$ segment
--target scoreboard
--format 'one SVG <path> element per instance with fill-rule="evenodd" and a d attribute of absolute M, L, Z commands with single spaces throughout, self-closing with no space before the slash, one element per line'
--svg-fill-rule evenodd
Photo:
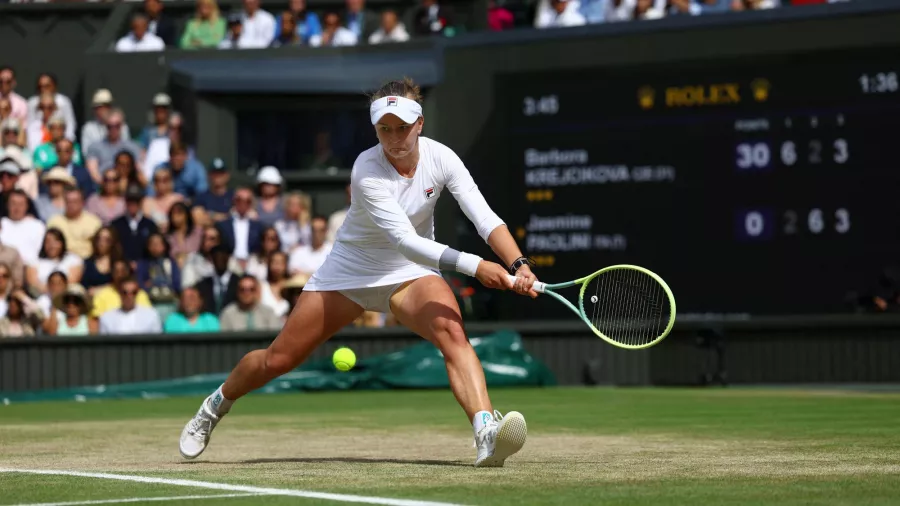
<path fill-rule="evenodd" d="M 795 314 L 845 311 L 848 293 L 873 287 L 882 269 L 900 260 L 900 48 L 766 57 L 738 60 L 497 75 L 495 91 L 495 149 L 501 168 L 480 177 L 500 178 L 502 185 L 488 185 L 487 200 L 496 207 L 524 248 L 538 263 L 538 277 L 549 282 L 567 281 L 614 263 L 632 263 L 652 269 L 669 282 L 682 313 Z"/>

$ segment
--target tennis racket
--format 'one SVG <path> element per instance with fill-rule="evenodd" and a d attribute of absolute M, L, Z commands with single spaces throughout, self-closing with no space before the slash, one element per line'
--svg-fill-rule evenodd
<path fill-rule="evenodd" d="M 576 280 L 554 284 L 535 282 L 533 288 L 536 292 L 546 294 L 561 302 L 577 314 L 592 330 L 598 337 L 615 346 L 627 349 L 638 349 L 647 348 L 656 344 L 666 337 L 674 326 L 676 307 L 673 293 L 663 279 L 649 270 L 635 265 L 613 265 Z M 580 294 L 577 306 L 555 291 L 580 285 Z M 511 281 L 515 282 L 515 276 L 509 276 Z"/>

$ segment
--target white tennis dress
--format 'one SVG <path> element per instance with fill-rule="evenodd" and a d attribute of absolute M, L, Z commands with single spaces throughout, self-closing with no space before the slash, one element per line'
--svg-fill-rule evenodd
<path fill-rule="evenodd" d="M 351 179 L 351 204 L 346 218 L 337 233 L 335 244 L 325 261 L 303 288 L 307 291 L 339 291 L 368 310 L 389 312 L 389 296 L 401 283 L 429 275 L 439 275 L 439 261 L 447 246 L 434 241 L 434 208 L 439 197 L 446 188 L 453 195 L 466 215 L 475 225 L 481 237 L 486 240 L 494 229 L 504 223 L 489 207 L 463 162 L 451 149 L 436 141 L 421 136 L 418 143 L 420 156 L 415 174 L 410 178 L 401 177 L 386 158 L 380 144 L 361 153 L 354 164 Z"/>

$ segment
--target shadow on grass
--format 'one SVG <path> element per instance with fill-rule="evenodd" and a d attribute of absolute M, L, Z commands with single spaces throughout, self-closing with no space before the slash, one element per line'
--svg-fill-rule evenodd
<path fill-rule="evenodd" d="M 308 458 L 268 458 L 226 462 L 216 461 L 182 461 L 181 464 L 191 465 L 202 464 L 237 464 L 241 465 L 254 464 L 285 463 L 340 463 L 363 464 L 397 464 L 442 466 L 461 467 L 472 467 L 472 465 L 456 461 L 424 459 L 413 460 L 399 459 L 361 458 L 339 457 L 312 457 Z"/>

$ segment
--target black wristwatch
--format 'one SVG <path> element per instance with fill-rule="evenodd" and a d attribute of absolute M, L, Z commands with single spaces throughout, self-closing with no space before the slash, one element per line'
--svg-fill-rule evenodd
<path fill-rule="evenodd" d="M 509 267 L 509 272 L 513 275 L 515 275 L 519 268 L 523 265 L 532 265 L 535 263 L 531 259 L 523 256 L 515 260 Z"/>

